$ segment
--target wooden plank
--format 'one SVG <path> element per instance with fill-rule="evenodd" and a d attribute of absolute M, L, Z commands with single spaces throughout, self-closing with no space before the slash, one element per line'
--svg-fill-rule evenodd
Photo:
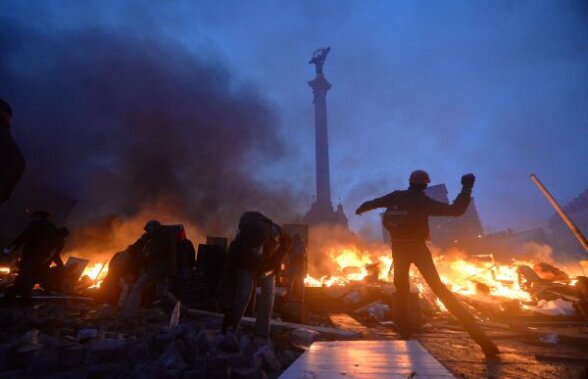
<path fill-rule="evenodd" d="M 371 330 L 367 327 L 359 322 L 354 318 L 345 313 L 335 313 L 328 315 L 329 319 L 334 327 L 341 329 L 353 331 L 361 334 L 364 338 L 375 339 L 383 339 L 378 334 Z"/>
<path fill-rule="evenodd" d="M 362 334 L 355 331 L 326 327 L 311 325 L 301 324 L 272 320 L 271 325 L 273 329 L 290 330 L 301 329 L 299 328 L 312 330 L 320 333 L 320 338 L 334 340 L 356 340 L 362 338 Z M 220 313 L 213 312 L 195 309 L 188 309 L 186 310 L 182 310 L 182 314 L 194 317 L 222 318 L 224 315 Z M 250 326 L 255 324 L 255 317 L 243 317 L 241 323 L 241 324 Z"/>
<path fill-rule="evenodd" d="M 316 342 L 302 355 L 281 375 L 279 379 L 330 379 L 339 378 L 343 379 L 356 378 L 366 379 L 401 378 L 413 377 L 418 378 L 454 378 L 454 376 L 437 361 L 416 341 L 335 341 L 333 342 Z"/>

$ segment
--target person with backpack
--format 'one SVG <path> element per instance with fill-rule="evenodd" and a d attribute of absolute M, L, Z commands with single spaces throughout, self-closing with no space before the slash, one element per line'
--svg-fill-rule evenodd
<path fill-rule="evenodd" d="M 448 309 L 460 322 L 469 335 L 480 345 L 486 356 L 493 356 L 500 353 L 498 349 L 477 324 L 474 318 L 459 302 L 453 294 L 442 282 L 435 266 L 431 253 L 425 243 L 429 238 L 428 216 L 451 216 L 456 217 L 464 214 L 470 202 L 472 190 L 476 177 L 472 174 L 463 175 L 461 179 L 462 189 L 452 204 L 447 204 L 431 199 L 424 192 L 430 182 L 429 174 L 422 170 L 416 170 L 409 176 L 409 189 L 395 191 L 384 196 L 365 202 L 356 210 L 356 214 L 360 215 L 364 212 L 379 208 L 386 208 L 383 218 L 383 223 L 390 235 L 392 250 L 394 279 L 398 308 L 398 317 L 397 321 L 401 338 L 406 339 L 410 338 L 411 332 L 408 314 L 409 284 L 409 272 L 411 264 L 415 265 L 432 290 Z"/>
<path fill-rule="evenodd" d="M 133 284 L 130 290 L 122 311 L 123 316 L 127 318 L 132 318 L 136 316 L 141 304 L 142 297 L 146 289 L 151 285 L 155 286 L 156 297 L 168 305 L 173 307 L 178 300 L 171 292 L 169 288 L 169 279 L 175 275 L 177 270 L 177 257 L 176 232 L 174 228 L 167 225 L 162 225 L 158 220 L 149 220 L 144 227 L 145 232 L 140 239 L 128 248 L 129 251 L 137 250 L 142 268 L 137 279 Z"/>
<path fill-rule="evenodd" d="M 281 227 L 276 224 L 260 212 L 245 212 L 240 219 L 238 232 L 231 244 L 229 250 L 227 267 L 233 268 L 237 278 L 232 296 L 233 300 L 225 314 L 222 327 L 223 334 L 236 332 L 247 307 L 254 308 L 257 285 L 261 287 L 260 301 L 257 307 L 255 329 L 255 339 L 261 343 L 267 342 L 269 336 L 271 317 L 273 311 L 275 282 L 280 269 L 282 259 L 290 249 L 292 242 L 290 236 L 282 231 Z"/>
<path fill-rule="evenodd" d="M 4 299 L 9 302 L 15 299 L 17 295 L 20 295 L 21 301 L 25 306 L 31 304 L 32 290 L 34 285 L 40 282 L 44 276 L 51 263 L 55 258 L 55 252 L 62 247 L 59 240 L 59 235 L 57 226 L 49 219 L 50 213 L 46 211 L 37 211 L 32 214 L 32 220 L 27 226 L 4 251 L 4 255 L 9 255 L 22 248 L 19 264 L 18 276 L 15 279 L 13 285 L 6 290 Z"/>

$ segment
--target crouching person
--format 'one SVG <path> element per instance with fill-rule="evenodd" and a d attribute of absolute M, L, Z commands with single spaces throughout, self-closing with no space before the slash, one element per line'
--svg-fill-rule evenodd
<path fill-rule="evenodd" d="M 173 228 L 161 225 L 160 221 L 152 220 L 145 225 L 145 232 L 141 238 L 130 247 L 131 250 L 136 249 L 140 250 L 140 256 L 144 263 L 144 267 L 135 283 L 133 284 L 123 308 L 123 315 L 126 317 L 133 317 L 137 312 L 140 305 L 143 294 L 149 285 L 155 285 L 156 293 L 157 298 L 170 305 L 174 305 L 177 300 L 173 294 L 169 291 L 168 284 L 169 278 L 175 275 L 177 267 L 176 260 L 176 244 L 175 233 Z"/>
<path fill-rule="evenodd" d="M 270 330 L 270 324 L 274 302 L 274 292 L 276 276 L 280 268 L 282 258 L 290 250 L 292 242 L 289 236 L 282 232 L 281 228 L 268 218 L 259 212 L 245 212 L 240 218 L 238 234 L 230 245 L 228 259 L 233 261 L 236 272 L 237 277 L 233 300 L 225 314 L 222 329 L 222 334 L 235 333 L 248 306 L 254 308 L 257 285 L 261 287 L 260 299 L 257 305 L 255 329 L 255 335 L 257 343 L 267 343 Z"/>

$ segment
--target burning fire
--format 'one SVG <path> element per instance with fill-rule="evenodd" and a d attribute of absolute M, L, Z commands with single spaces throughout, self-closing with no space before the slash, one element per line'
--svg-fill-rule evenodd
<path fill-rule="evenodd" d="M 83 272 L 82 276 L 86 276 L 91 279 L 93 283 L 92 287 L 99 287 L 102 281 L 108 272 L 108 261 L 102 263 L 97 263 L 87 266 Z"/>
<path fill-rule="evenodd" d="M 513 260 L 508 263 L 498 263 L 492 254 L 469 256 L 452 254 L 450 255 L 439 255 L 435 259 L 442 280 L 453 292 L 466 296 L 489 297 L 497 297 L 528 302 L 533 300 L 531 295 L 521 287 L 518 271 L 518 267 L 522 265 L 533 267 L 535 262 L 519 260 Z M 391 278 L 388 274 L 393 262 L 389 251 L 380 251 L 376 254 L 360 250 L 354 247 L 327 250 L 329 258 L 336 266 L 334 275 L 325 275 L 317 277 L 308 274 L 305 279 L 305 285 L 309 287 L 321 287 L 342 286 L 355 283 L 360 284 L 365 283 L 374 267 L 378 269 L 377 274 L 378 281 L 385 282 L 390 282 Z M 422 292 L 427 291 L 417 269 L 413 266 L 411 273 L 414 285 Z"/>
<path fill-rule="evenodd" d="M 361 251 L 356 248 L 344 248 L 340 250 L 334 249 L 330 249 L 328 253 L 329 259 L 337 264 L 337 275 L 326 275 L 316 278 L 307 274 L 305 281 L 305 285 L 311 287 L 320 287 L 324 286 L 329 287 L 336 285 L 345 285 L 354 282 L 361 282 L 370 274 L 369 269 L 377 270 L 378 279 L 384 281 L 388 280 L 388 273 L 392 263 L 391 257 L 387 255 L 380 255 L 375 258 L 371 256 L 368 251 Z"/>
<path fill-rule="evenodd" d="M 441 276 L 443 282 L 447 284 L 452 291 L 467 296 L 479 295 L 496 296 L 505 298 L 516 299 L 523 301 L 532 301 L 531 295 L 520 287 L 517 269 L 520 265 L 533 265 L 528 262 L 520 261 L 514 261 L 510 264 L 503 264 L 497 263 L 492 255 L 485 255 L 481 256 L 473 256 L 468 259 L 461 258 L 450 261 L 448 270 L 443 270 Z M 438 261 L 445 257 L 441 256 Z"/>

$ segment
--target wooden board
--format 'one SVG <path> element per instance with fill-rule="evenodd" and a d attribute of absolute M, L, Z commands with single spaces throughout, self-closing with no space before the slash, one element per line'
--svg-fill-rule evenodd
<path fill-rule="evenodd" d="M 272 330 L 293 330 L 301 328 L 305 329 L 309 329 L 320 333 L 320 339 L 346 340 L 353 340 L 362 338 L 362 334 L 355 331 L 319 326 L 271 320 L 271 326 Z M 194 309 L 187 309 L 182 310 L 183 314 L 198 318 L 202 317 L 215 318 L 221 318 L 225 316 L 219 313 Z M 241 321 L 242 325 L 250 326 L 255 324 L 255 317 L 243 317 Z"/>
<path fill-rule="evenodd" d="M 432 378 L 449 379 L 455 377 L 437 361 L 416 341 L 335 341 L 333 342 L 316 342 L 302 355 L 281 375 L 279 379 L 368 379 Z"/>

